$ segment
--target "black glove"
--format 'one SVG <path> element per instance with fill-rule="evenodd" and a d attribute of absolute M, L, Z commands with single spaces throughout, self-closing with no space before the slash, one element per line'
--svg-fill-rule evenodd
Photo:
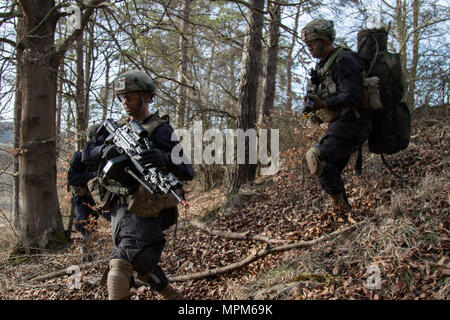
<path fill-rule="evenodd" d="M 107 145 L 103 146 L 101 150 L 102 156 L 104 158 L 108 160 L 109 160 L 118 156 L 120 156 L 120 154 L 116 147 L 117 146 L 110 144 L 112 145 Z"/>
<path fill-rule="evenodd" d="M 153 149 L 146 151 L 142 154 L 141 153 L 141 158 L 139 161 L 142 165 L 151 164 L 157 167 L 162 167 L 167 166 L 171 164 L 170 155 L 170 154 L 156 148 L 153 148 Z"/>
<path fill-rule="evenodd" d="M 327 106 L 324 101 L 320 99 L 317 95 L 311 94 L 309 92 L 308 96 L 313 102 L 313 109 L 314 111 L 319 110 L 325 108 L 327 108 Z"/>

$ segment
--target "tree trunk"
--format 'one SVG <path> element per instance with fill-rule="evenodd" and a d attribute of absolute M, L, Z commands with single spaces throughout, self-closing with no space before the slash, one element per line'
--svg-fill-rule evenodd
<path fill-rule="evenodd" d="M 176 116 L 175 123 L 178 129 L 184 127 L 186 109 L 187 97 L 186 90 L 188 67 L 188 42 L 186 37 L 188 33 L 189 29 L 189 25 L 190 11 L 191 0 L 184 0 L 182 11 L 183 11 L 183 15 L 182 24 L 179 37 L 180 59 L 178 69 L 177 82 L 178 80 L 177 101 Z"/>
<path fill-rule="evenodd" d="M 109 78 L 110 70 L 110 64 L 108 59 L 106 59 L 105 76 L 105 87 L 102 96 L 102 121 L 106 120 L 107 116 L 110 88 L 110 82 Z"/>
<path fill-rule="evenodd" d="M 57 103 L 56 118 L 56 151 L 56 157 L 58 158 L 60 142 L 61 120 L 62 111 L 63 97 L 63 90 L 64 68 L 64 61 L 62 61 L 59 67 L 59 71 L 58 73 L 59 77 L 58 82 Z"/>
<path fill-rule="evenodd" d="M 85 59 L 85 66 L 84 68 L 85 72 L 84 91 L 85 97 L 84 101 L 85 105 L 84 110 L 84 127 L 81 133 L 83 138 L 83 142 L 86 142 L 86 137 L 85 133 L 88 126 L 89 121 L 90 107 L 90 90 L 92 83 L 92 79 L 95 67 L 95 62 L 93 58 L 94 42 L 93 27 L 94 27 L 93 23 L 90 23 L 87 29 L 87 42 L 86 40 L 87 45 Z"/>
<path fill-rule="evenodd" d="M 19 226 L 22 245 L 33 251 L 45 248 L 53 248 L 66 242 L 63 225 L 58 202 L 56 186 L 55 125 L 57 74 L 58 62 L 55 58 L 55 43 L 54 38 L 57 19 L 54 1 L 41 1 L 21 1 L 25 17 L 25 33 L 19 44 L 23 50 L 22 59 L 18 59 L 18 66 L 22 73 L 22 111 L 20 123 L 21 130 L 20 134 L 19 181 L 19 211 L 20 221 Z"/>
<path fill-rule="evenodd" d="M 294 95 L 292 88 L 292 78 L 293 52 L 297 38 L 297 33 L 299 21 L 300 11 L 301 6 L 299 5 L 297 8 L 297 12 L 295 18 L 293 30 L 294 34 L 293 34 L 291 39 L 291 43 L 288 49 L 286 66 L 287 80 L 287 102 L 286 100 L 285 110 L 288 112 L 292 111 L 292 103 Z"/>
<path fill-rule="evenodd" d="M 249 23 L 245 47 L 244 48 L 241 73 L 241 78 L 239 92 L 239 103 L 240 115 L 238 119 L 238 128 L 243 130 L 244 132 L 251 128 L 255 128 L 256 122 L 256 108 L 258 85 L 258 78 L 260 74 L 261 63 L 263 16 L 260 12 L 264 9 L 265 0 L 251 0 L 250 5 L 253 10 L 249 10 L 249 14 L 248 21 Z M 238 191 L 241 186 L 247 183 L 253 183 L 255 176 L 257 164 L 249 164 L 249 139 L 246 137 L 245 150 L 245 163 L 237 165 L 233 173 L 232 180 L 228 189 L 228 193 L 234 193 Z"/>
<path fill-rule="evenodd" d="M 269 9 L 272 19 L 269 28 L 269 35 L 266 62 L 266 74 L 264 86 L 263 99 L 263 108 L 262 106 L 263 115 L 262 119 L 267 121 L 270 125 L 272 111 L 275 98 L 278 57 L 280 31 L 281 15 L 281 8 L 279 4 L 269 4 Z"/>
<path fill-rule="evenodd" d="M 406 5 L 406 0 L 396 0 L 396 9 L 395 7 L 396 12 L 395 17 L 397 29 L 397 37 L 399 48 L 404 48 L 400 53 L 401 62 L 403 69 L 403 73 L 404 79 L 408 80 L 407 63 L 407 55 L 406 40 L 407 42 L 406 36 L 407 32 L 406 19 L 407 10 Z M 405 92 L 408 92 L 409 83 L 407 82 L 405 85 Z"/>
<path fill-rule="evenodd" d="M 19 151 L 20 147 L 20 124 L 22 109 L 22 79 L 23 71 L 22 64 L 17 63 L 16 70 L 16 83 L 14 107 L 14 149 Z M 13 179 L 13 189 L 14 198 L 12 208 L 13 219 L 16 229 L 20 230 L 20 221 L 19 198 L 19 177 L 17 174 Z M 17 25 L 16 36 L 16 41 L 18 44 L 20 40 L 24 35 L 24 19 L 18 19 Z M 14 156 L 14 172 L 19 172 L 19 157 L 16 153 Z M 17 57 L 17 61 L 21 61 L 23 54 L 23 48 L 19 45 L 16 53 Z M 18 8 L 21 14 L 20 5 Z"/>
<path fill-rule="evenodd" d="M 211 54 L 208 60 L 209 61 L 206 78 L 206 83 L 204 87 L 202 83 L 200 83 L 199 97 L 200 113 L 200 119 L 202 123 L 203 130 L 207 130 L 211 128 L 212 124 L 211 119 L 208 115 L 205 109 L 210 108 L 211 104 L 211 79 L 213 71 L 216 50 L 215 52 L 216 47 L 215 42 L 212 42 L 211 47 Z M 217 171 L 217 166 L 214 166 L 207 164 L 202 163 L 199 167 L 199 170 L 202 174 L 203 179 L 201 180 L 203 187 L 203 191 L 206 192 L 214 187 L 214 183 L 213 174 L 216 169 Z M 203 150 L 208 143 L 207 141 L 203 141 Z"/>
<path fill-rule="evenodd" d="M 420 0 L 413 0 L 413 29 L 418 31 L 413 33 L 412 55 L 412 59 L 411 66 L 409 72 L 409 84 L 406 98 L 406 102 L 410 109 L 413 109 L 415 105 L 415 96 L 416 80 L 417 70 L 419 58 L 419 45 L 420 39 L 419 24 L 419 20 Z M 406 68 L 406 66 L 403 67 Z"/>
<path fill-rule="evenodd" d="M 38 252 L 42 249 L 51 249 L 67 243 L 58 201 L 56 185 L 56 150 L 55 146 L 56 126 L 56 102 L 57 76 L 58 68 L 68 48 L 80 34 L 94 10 L 101 0 L 93 0 L 87 4 L 81 17 L 81 28 L 73 32 L 63 43 L 57 52 L 55 46 L 55 34 L 56 24 L 61 15 L 55 8 L 55 0 L 19 0 L 23 14 L 18 25 L 23 25 L 23 34 L 17 44 L 19 53 L 17 63 L 22 78 L 20 84 L 22 110 L 20 119 L 19 160 L 19 220 L 16 226 L 22 245 L 27 252 Z"/>
<path fill-rule="evenodd" d="M 84 66 L 83 35 L 82 35 L 77 39 L 76 46 L 76 107 L 76 138 L 77 150 L 81 150 L 81 149 L 85 142 L 84 136 L 86 119 L 86 111 L 85 88 L 85 71 Z"/>

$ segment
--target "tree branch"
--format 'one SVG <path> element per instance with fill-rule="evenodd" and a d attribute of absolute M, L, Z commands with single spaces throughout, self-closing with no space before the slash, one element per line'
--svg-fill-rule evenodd
<path fill-rule="evenodd" d="M 106 1 L 100 0 L 92 0 L 86 7 L 85 11 L 81 17 L 80 28 L 75 30 L 64 42 L 58 50 L 56 54 L 57 60 L 59 61 L 63 58 L 65 54 L 68 49 L 72 44 L 82 33 L 90 18 L 94 11 L 98 6 Z M 60 64 L 58 61 L 58 65 Z"/>
<path fill-rule="evenodd" d="M 16 47 L 17 43 L 12 40 L 5 38 L 0 38 L 0 42 L 7 43 L 12 46 L 15 47 Z"/>
<path fill-rule="evenodd" d="M 195 227 L 205 231 L 210 234 L 213 235 L 225 238 L 237 240 L 252 240 L 261 241 L 265 242 L 269 244 L 285 244 L 291 240 L 273 239 L 266 236 L 251 233 L 247 232 L 244 233 L 240 232 L 230 232 L 213 229 L 207 226 L 206 224 L 196 220 L 191 220 L 189 223 Z"/>
<path fill-rule="evenodd" d="M 237 262 L 226 266 L 208 270 L 191 274 L 172 277 L 169 278 L 169 282 L 181 282 L 189 280 L 196 280 L 204 278 L 211 277 L 226 273 L 236 269 L 240 268 L 253 262 L 269 254 L 282 252 L 290 250 L 310 247 L 355 228 L 368 220 L 365 220 L 344 228 L 310 241 L 302 241 L 294 243 L 282 245 L 271 248 L 268 243 L 264 249 Z"/>
<path fill-rule="evenodd" d="M 67 268 L 59 270 L 53 272 L 47 273 L 43 275 L 39 276 L 32 275 L 25 278 L 24 281 L 32 280 L 33 281 L 42 281 L 51 279 L 59 277 L 64 275 L 68 275 L 67 270 Z M 82 264 L 78 264 L 77 266 L 79 266 L 81 271 L 82 270 L 87 269 L 97 264 L 109 262 L 109 258 L 107 259 L 102 259 Z"/>
<path fill-rule="evenodd" d="M 448 15 L 444 15 L 444 18 L 435 20 L 427 21 L 422 24 L 413 30 L 408 33 L 405 38 L 405 41 L 401 48 L 400 47 L 399 52 L 401 52 L 404 50 L 405 50 L 407 42 L 408 42 L 410 37 L 415 33 L 421 31 L 421 30 L 438 23 L 447 21 L 450 19 Z M 439 18 L 441 17 L 436 17 Z"/>

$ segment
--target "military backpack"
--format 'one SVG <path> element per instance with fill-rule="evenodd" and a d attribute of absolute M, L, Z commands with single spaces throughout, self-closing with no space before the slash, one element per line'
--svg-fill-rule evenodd
<path fill-rule="evenodd" d="M 364 81 L 364 99 L 363 103 L 373 109 L 372 116 L 373 127 L 368 139 L 369 150 L 374 153 L 379 154 L 393 154 L 407 147 L 409 143 L 411 132 L 411 118 L 408 106 L 402 101 L 404 93 L 404 81 L 402 67 L 399 54 L 393 53 L 387 51 L 387 38 L 388 32 L 383 28 L 379 29 L 364 29 L 358 32 L 357 37 L 357 42 L 358 54 L 368 63 L 368 67 Z"/>

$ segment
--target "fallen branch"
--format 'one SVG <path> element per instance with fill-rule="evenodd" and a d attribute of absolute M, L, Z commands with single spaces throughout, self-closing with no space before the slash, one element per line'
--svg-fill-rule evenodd
<path fill-rule="evenodd" d="M 212 235 L 230 239 L 239 240 L 251 240 L 262 241 L 271 244 L 285 244 L 291 240 L 273 239 L 266 236 L 251 233 L 247 232 L 230 232 L 213 229 L 209 227 L 204 223 L 197 220 L 190 220 L 190 224 L 197 228 L 203 230 Z"/>
<path fill-rule="evenodd" d="M 240 261 L 226 266 L 208 270 L 191 274 L 172 277 L 169 277 L 169 282 L 181 282 L 189 280 L 196 280 L 219 275 L 240 268 L 253 262 L 269 254 L 282 252 L 294 249 L 305 248 L 313 246 L 330 238 L 337 236 L 361 225 L 368 220 L 364 220 L 345 228 L 337 230 L 331 233 L 309 241 L 301 241 L 293 243 L 281 245 L 276 247 L 271 248 L 269 244 L 262 250 Z"/>
<path fill-rule="evenodd" d="M 27 280 L 36 281 L 42 281 L 51 279 L 59 277 L 64 275 L 68 275 L 71 274 L 67 272 L 67 268 L 63 269 L 52 272 L 39 276 L 35 277 L 25 278 L 24 281 L 29 281 Z M 78 265 L 77 265 L 80 269 L 80 271 L 86 269 L 87 269 L 97 264 L 107 262 L 110 260 L 108 259 L 102 259 Z"/>
<path fill-rule="evenodd" d="M 24 246 L 22 241 L 18 234 L 17 234 L 15 229 L 14 227 L 6 215 L 3 211 L 4 210 L 0 209 L 0 212 L 3 217 L 8 224 L 13 233 L 17 240 L 19 245 L 25 250 L 27 254 L 30 254 L 29 250 L 30 249 Z"/>
<path fill-rule="evenodd" d="M 276 247 L 270 247 L 270 243 L 267 243 L 266 247 L 258 252 L 242 260 L 232 264 L 222 267 L 191 274 L 172 277 L 169 277 L 169 282 L 181 282 L 189 280 L 196 280 L 219 275 L 240 268 L 253 262 L 269 254 L 282 252 L 290 250 L 310 247 L 315 245 L 328 239 L 339 235 L 357 227 L 368 220 L 364 220 L 345 228 L 337 230 L 329 234 L 325 235 L 313 240 L 306 241 L 302 241 L 280 245 Z M 66 268 L 39 276 L 26 279 L 24 280 L 40 281 L 47 280 L 69 274 Z M 77 266 L 82 270 L 89 268 L 96 264 L 106 262 L 110 259 L 103 259 L 79 265 Z M 246 233 L 231 233 L 234 236 L 241 237 Z M 270 240 L 279 241 L 288 241 L 286 240 L 276 240 L 267 238 Z M 143 283 L 139 283 L 139 285 L 147 285 Z M 250 238 L 242 238 L 246 240 Z M 198 225 L 202 225 L 200 222 Z"/>

